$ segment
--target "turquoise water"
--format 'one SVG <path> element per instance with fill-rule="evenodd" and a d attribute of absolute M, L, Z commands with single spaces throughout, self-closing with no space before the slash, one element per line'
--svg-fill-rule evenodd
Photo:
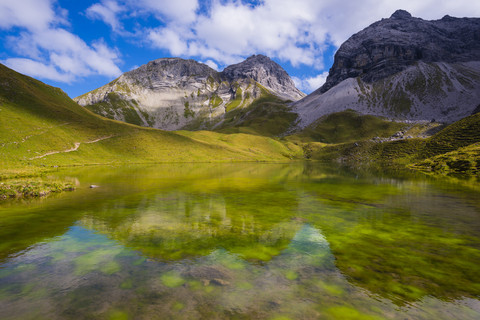
<path fill-rule="evenodd" d="M 0 319 L 367 319 L 480 319 L 480 188 L 417 176 L 347 171 L 313 164 L 236 164 L 184 164 L 141 167 L 93 167 L 60 172 L 56 175 L 77 184 L 77 191 L 44 199 L 11 201 L 0 204 Z M 92 183 L 100 188 L 89 189 Z"/>

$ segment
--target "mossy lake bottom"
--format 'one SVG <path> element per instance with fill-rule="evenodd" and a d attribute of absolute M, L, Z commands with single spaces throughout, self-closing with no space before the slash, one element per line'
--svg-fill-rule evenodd
<path fill-rule="evenodd" d="M 312 163 L 266 164 L 233 163 L 229 164 L 175 164 L 148 166 L 72 168 L 53 177 L 76 185 L 76 191 L 52 196 L 44 199 L 20 199 L 0 203 L 0 319 L 416 319 L 480 319 L 480 188 L 422 176 L 399 173 L 349 171 Z"/>

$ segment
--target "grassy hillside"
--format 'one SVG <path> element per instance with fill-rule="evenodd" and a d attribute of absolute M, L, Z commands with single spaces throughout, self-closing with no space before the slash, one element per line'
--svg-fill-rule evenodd
<path fill-rule="evenodd" d="M 371 165 L 409 167 L 415 169 L 447 174 L 452 173 L 477 174 L 480 162 L 478 141 L 480 143 L 480 114 L 475 114 L 453 123 L 427 139 L 404 139 L 393 141 L 381 142 L 370 140 L 333 144 L 328 145 L 316 143 L 310 143 L 305 146 L 306 154 L 312 159 L 326 161 L 335 161 L 353 165 Z M 418 131 L 417 126 L 405 132 Z"/>
<path fill-rule="evenodd" d="M 423 137 L 426 131 L 437 130 L 436 124 L 424 124 L 410 125 L 394 122 L 371 116 L 360 115 L 352 111 L 346 111 L 326 116 L 299 133 L 280 139 L 275 137 L 284 134 L 297 119 L 297 115 L 289 111 L 287 103 L 268 94 L 264 95 L 248 108 L 233 108 L 217 131 L 186 131 L 170 132 L 137 126 L 100 117 L 75 103 L 62 91 L 0 65 L 0 179 L 38 174 L 58 166 L 103 164 L 179 162 L 240 161 L 284 161 L 292 159 L 305 159 L 340 162 L 356 166 L 363 165 L 410 167 L 430 172 L 479 174 L 480 113 L 461 120 L 445 128 L 428 139 L 420 138 L 385 141 L 374 137 L 389 137 L 401 130 L 406 135 Z"/>
<path fill-rule="evenodd" d="M 284 101 L 273 95 L 264 92 L 261 98 L 257 99 L 249 106 L 245 108 L 236 108 L 225 114 L 225 119 L 221 125 L 214 130 L 223 133 L 243 133 L 266 136 L 278 136 L 286 132 L 295 122 L 298 116 L 297 114 L 290 111 L 287 106 L 288 102 Z"/>
<path fill-rule="evenodd" d="M 141 127 L 103 118 L 79 106 L 59 89 L 48 86 L 39 81 L 23 75 L 0 65 L 0 164 L 1 168 L 0 177 L 34 174 L 48 167 L 71 165 L 160 162 L 231 161 L 282 161 L 301 155 L 301 149 L 293 145 L 288 147 L 280 141 L 266 137 L 238 134 L 228 135 L 217 133 L 166 132 L 159 130 Z"/>
<path fill-rule="evenodd" d="M 421 156 L 424 158 L 435 156 L 444 153 L 450 152 L 462 147 L 464 147 L 480 141 L 480 113 L 478 113 L 462 119 L 450 125 L 428 140 L 425 147 L 422 151 Z"/>
<path fill-rule="evenodd" d="M 432 157 L 410 166 L 412 169 L 439 174 L 464 174 L 480 176 L 480 143 L 476 143 L 466 147 L 462 147 L 454 151 Z"/>
<path fill-rule="evenodd" d="M 369 115 L 362 115 L 352 110 L 348 110 L 331 114 L 319 119 L 296 135 L 302 141 L 314 141 L 326 143 L 339 143 L 363 140 L 378 137 L 389 137 L 406 126 L 405 124 L 386 120 L 381 118 Z"/>

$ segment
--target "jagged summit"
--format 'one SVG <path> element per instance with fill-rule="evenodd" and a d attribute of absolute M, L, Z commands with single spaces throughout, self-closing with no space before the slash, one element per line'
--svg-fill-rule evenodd
<path fill-rule="evenodd" d="M 384 19 L 373 24 L 349 38 L 339 49 L 335 55 L 334 63 L 325 84 L 319 91 L 323 93 L 346 79 L 360 76 L 364 80 L 371 83 L 394 74 L 403 70 L 419 61 L 428 62 L 463 62 L 475 60 L 480 60 L 480 18 L 455 18 L 449 17 L 439 20 L 429 21 L 413 17 L 406 10 L 398 10 L 388 19 Z"/>
<path fill-rule="evenodd" d="M 297 89 L 293 81 L 284 69 L 270 58 L 260 54 L 258 55 L 253 55 L 240 63 L 229 66 L 223 70 L 222 75 L 230 81 L 240 78 L 250 78 L 262 85 L 274 91 L 280 97 L 291 100 L 298 100 L 306 95 Z"/>
<path fill-rule="evenodd" d="M 439 20 L 430 21 L 415 17 L 404 10 L 397 10 L 391 17 L 374 23 L 351 37 L 341 45 L 335 55 L 334 62 L 324 85 L 310 95 L 294 104 L 294 108 L 301 116 L 300 126 L 308 125 L 323 115 L 348 109 L 353 109 L 361 113 L 384 116 L 395 119 L 416 120 L 432 120 L 451 122 L 471 114 L 480 102 L 480 18 L 457 18 L 446 16 Z"/>
<path fill-rule="evenodd" d="M 217 73 L 217 72 L 207 65 L 203 64 L 191 59 L 187 60 L 180 58 L 162 58 L 151 61 L 144 65 L 134 70 L 125 73 L 125 75 L 134 76 L 144 73 L 161 73 L 170 76 L 183 76 L 202 75 L 206 76 Z"/>
<path fill-rule="evenodd" d="M 102 87 L 74 99 L 78 103 L 103 116 L 136 124 L 170 130 L 183 128 L 205 129 L 216 125 L 221 122 L 226 113 L 235 109 L 249 106 L 257 99 L 265 95 L 275 96 L 283 100 L 289 100 L 296 101 L 306 95 L 297 89 L 289 76 L 283 68 L 266 56 L 260 55 L 254 55 L 242 62 L 228 67 L 223 72 L 218 72 L 206 65 L 193 60 L 187 60 L 179 58 L 163 58 L 152 61 L 134 70 L 125 73 L 117 79 Z"/>
<path fill-rule="evenodd" d="M 193 60 L 187 60 L 179 58 L 163 58 L 154 60 L 131 71 L 124 73 L 116 82 L 130 84 L 135 83 L 147 88 L 151 89 L 164 86 L 167 83 L 175 83 L 175 86 L 181 86 L 187 82 L 198 81 L 205 81 L 209 76 L 215 79 L 219 78 L 218 72 L 206 65 Z M 82 99 L 80 104 L 85 103 Z"/>
<path fill-rule="evenodd" d="M 398 10 L 397 10 L 392 14 L 390 18 L 393 19 L 407 19 L 412 18 L 412 16 L 409 12 L 405 10 L 400 9 Z"/>

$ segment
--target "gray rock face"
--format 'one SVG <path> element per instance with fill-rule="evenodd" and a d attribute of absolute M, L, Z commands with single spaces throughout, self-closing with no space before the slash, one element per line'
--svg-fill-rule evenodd
<path fill-rule="evenodd" d="M 450 63 L 474 61 L 480 61 L 480 18 L 455 18 L 446 16 L 440 20 L 430 21 L 412 17 L 409 13 L 403 10 L 398 10 L 388 19 L 384 19 L 375 23 L 354 35 L 343 44 L 336 53 L 334 63 L 325 84 L 320 90 L 322 94 L 346 79 L 360 76 L 362 80 L 371 83 L 389 76 L 406 69 L 418 61 L 429 62 L 445 62 Z"/>
<path fill-rule="evenodd" d="M 170 130 L 174 130 L 182 128 L 193 129 L 207 129 L 219 124 L 222 120 L 225 113 L 234 109 L 249 106 L 255 99 L 267 94 L 275 95 L 285 100 L 297 100 L 305 96 L 302 92 L 295 88 L 293 82 L 285 71 L 277 64 L 265 56 L 252 56 L 243 62 L 229 67 L 220 73 L 205 65 L 192 60 L 186 60 L 178 58 L 168 58 L 155 60 L 134 70 L 127 72 L 107 85 L 74 99 L 78 103 L 103 116 L 140 125 Z"/>
<path fill-rule="evenodd" d="M 183 81 L 187 78 L 194 79 L 200 81 L 209 77 L 209 76 L 218 79 L 218 73 L 207 65 L 199 63 L 193 60 L 186 60 L 178 58 L 166 58 L 162 59 L 158 59 L 150 62 L 134 70 L 125 73 L 124 76 L 130 79 L 144 80 L 148 79 L 149 83 L 143 83 L 147 86 L 151 84 L 165 84 L 165 80 L 178 79 L 177 83 L 180 85 L 184 85 Z"/>
<path fill-rule="evenodd" d="M 234 81 L 237 79 L 247 79 L 249 78 L 254 80 L 271 91 L 276 95 L 287 100 L 291 100 L 295 101 L 304 97 L 306 95 L 296 88 L 294 82 L 283 68 L 271 59 L 263 55 L 253 55 L 241 63 L 229 66 L 221 73 L 221 77 L 229 81 Z"/>
<path fill-rule="evenodd" d="M 362 113 L 385 116 L 389 118 L 407 120 L 430 120 L 434 118 L 439 121 L 452 122 L 470 114 L 480 102 L 480 18 L 454 18 L 447 16 L 439 20 L 427 21 L 413 17 L 406 11 L 398 10 L 389 18 L 375 23 L 351 37 L 337 51 L 334 62 L 326 82 L 323 86 L 305 98 L 293 104 L 293 109 L 300 114 L 300 126 L 304 127 L 323 115 L 348 109 L 352 109 Z"/>

